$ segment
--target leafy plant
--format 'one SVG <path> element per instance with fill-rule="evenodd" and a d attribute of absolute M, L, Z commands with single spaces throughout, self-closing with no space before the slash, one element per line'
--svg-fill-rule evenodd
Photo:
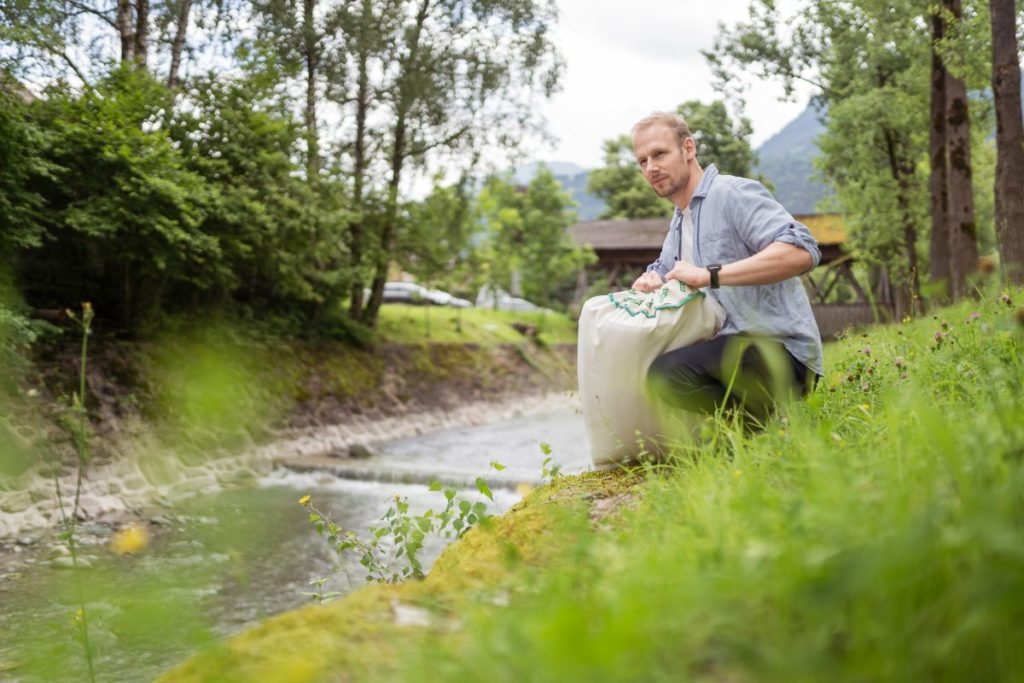
<path fill-rule="evenodd" d="M 542 480 L 548 480 L 553 481 L 562 476 L 561 471 L 562 465 L 556 462 L 552 455 L 552 449 L 549 443 L 543 442 L 539 445 L 541 450 L 546 457 L 541 466 L 541 476 Z"/>
<path fill-rule="evenodd" d="M 366 538 L 353 530 L 345 529 L 332 520 L 329 514 L 315 505 L 310 494 L 299 499 L 299 504 L 309 510 L 309 519 L 319 535 L 324 536 L 341 559 L 343 569 L 345 557 L 352 553 L 367 573 L 366 580 L 389 583 L 395 583 L 424 576 L 420 554 L 429 535 L 447 538 L 461 539 L 473 526 L 486 523 L 492 516 L 486 503 L 481 500 L 472 501 L 459 495 L 456 489 L 443 487 L 439 481 L 429 486 L 429 491 L 442 493 L 445 500 L 445 507 L 438 512 L 431 508 L 418 515 L 411 513 L 408 498 L 395 495 L 378 524 L 369 528 Z M 323 591 L 324 579 L 316 579 L 311 582 L 317 590 L 303 593 L 320 602 L 336 597 L 340 593 Z M 479 494 L 494 503 L 493 493 L 484 477 L 478 477 L 474 483 Z M 490 466 L 497 471 L 505 469 L 504 465 L 493 461 Z"/>

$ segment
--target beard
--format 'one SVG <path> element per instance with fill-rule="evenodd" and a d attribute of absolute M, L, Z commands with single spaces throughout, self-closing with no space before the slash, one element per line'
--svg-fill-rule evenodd
<path fill-rule="evenodd" d="M 659 197 L 664 198 L 668 198 L 674 195 L 686 186 L 689 177 L 673 182 L 665 183 L 659 186 L 652 185 L 652 188 Z"/>

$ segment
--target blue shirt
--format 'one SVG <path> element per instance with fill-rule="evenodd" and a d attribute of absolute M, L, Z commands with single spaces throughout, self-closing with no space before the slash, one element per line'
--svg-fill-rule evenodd
<path fill-rule="evenodd" d="M 797 221 L 778 203 L 761 183 L 753 180 L 720 174 L 713 164 L 706 169 L 689 205 L 694 218 L 693 257 L 695 265 L 726 264 L 746 258 L 761 251 L 774 242 L 789 243 L 804 249 L 811 255 L 814 268 L 820 261 L 819 247 L 807 227 Z M 772 337 L 779 340 L 791 354 L 818 375 L 823 375 L 822 350 L 820 335 L 806 292 L 798 276 L 774 284 L 730 287 L 704 290 L 721 304 L 728 317 L 719 334 L 745 333 Z M 678 259 L 683 212 L 677 208 L 659 258 L 646 269 L 665 277 Z"/>

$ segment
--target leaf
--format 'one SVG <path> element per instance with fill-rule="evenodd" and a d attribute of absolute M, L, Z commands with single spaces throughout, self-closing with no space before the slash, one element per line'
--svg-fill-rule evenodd
<path fill-rule="evenodd" d="M 484 479 L 478 476 L 475 483 L 477 488 L 484 496 L 493 501 L 493 495 L 489 487 Z"/>
<path fill-rule="evenodd" d="M 541 442 L 539 445 L 541 450 L 543 454 L 548 456 L 552 454 L 552 449 L 550 445 L 546 442 Z"/>
<path fill-rule="evenodd" d="M 490 466 L 497 471 L 502 471 L 506 469 L 506 466 L 496 461 L 491 461 Z"/>
<path fill-rule="evenodd" d="M 429 487 L 429 491 L 433 492 L 440 491 L 442 488 L 440 481 L 435 480 L 430 483 Z"/>

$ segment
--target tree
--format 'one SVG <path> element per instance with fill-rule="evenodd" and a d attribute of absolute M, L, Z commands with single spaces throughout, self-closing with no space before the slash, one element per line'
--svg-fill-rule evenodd
<path fill-rule="evenodd" d="M 175 32 L 171 47 L 171 56 L 167 83 L 170 88 L 175 88 L 178 84 L 181 56 L 185 46 L 187 33 L 192 7 L 192 0 L 178 0 L 178 5 L 174 23 Z"/>
<path fill-rule="evenodd" d="M 307 177 L 312 181 L 319 175 L 321 168 L 321 150 L 318 119 L 318 106 L 324 79 L 331 76 L 324 73 L 325 66 L 334 62 L 328 58 L 332 39 L 339 30 L 339 13 L 336 8 L 317 0 L 257 0 L 253 5 L 254 13 L 260 22 L 257 32 L 262 41 L 276 49 L 279 60 L 288 74 L 301 74 L 304 95 L 303 118 L 305 126 Z"/>
<path fill-rule="evenodd" d="M 940 12 L 933 12 L 931 19 L 932 33 L 931 56 L 930 127 L 929 149 L 931 209 L 930 272 L 933 286 L 948 294 L 950 275 L 950 238 L 948 204 L 948 165 L 946 111 L 946 85 L 948 77 L 947 70 L 939 50 L 945 34 L 945 23 Z"/>
<path fill-rule="evenodd" d="M 45 145 L 44 133 L 27 115 L 28 106 L 22 95 L 17 94 L 18 84 L 0 71 L 0 227 L 0 252 L 5 253 L 5 261 L 18 250 L 38 246 L 44 231 L 43 225 L 44 199 L 32 186 L 32 179 L 44 176 L 50 172 L 50 166 L 37 154 L 37 150 Z"/>
<path fill-rule="evenodd" d="M 202 289 L 216 282 L 220 249 L 216 239 L 199 230 L 213 194 L 200 177 L 188 170 L 166 130 L 152 125 L 173 103 L 165 88 L 141 70 L 125 64 L 79 95 L 66 86 L 55 86 L 31 107 L 36 125 L 47 130 L 46 145 L 38 152 L 51 168 L 31 183 L 46 201 L 41 245 L 24 253 L 19 266 L 19 278 L 27 296 L 49 307 L 64 307 L 68 301 L 89 300 L 124 324 L 134 326 L 158 312 L 166 290 L 185 280 Z"/>
<path fill-rule="evenodd" d="M 401 0 L 401 26 L 388 44 L 397 57 L 389 63 L 378 93 L 386 105 L 388 125 L 381 135 L 387 160 L 384 214 L 373 248 L 371 293 L 361 320 L 372 327 L 376 322 L 399 225 L 400 192 L 409 172 L 422 165 L 430 156 L 462 154 L 465 160 L 485 144 L 507 148 L 516 146 L 535 121 L 534 97 L 552 94 L 561 68 L 548 32 L 554 15 L 552 5 L 534 0 Z"/>
<path fill-rule="evenodd" d="M 745 177 L 751 177 L 756 160 L 756 156 L 750 144 L 749 139 L 753 132 L 750 120 L 741 115 L 734 120 L 729 114 L 725 104 L 722 100 L 715 100 L 708 104 L 695 100 L 682 103 L 676 111 L 686 119 L 697 149 L 697 157 L 703 167 L 714 163 L 721 173 Z"/>
<path fill-rule="evenodd" d="M 947 70 L 947 79 L 945 84 L 946 110 L 948 209 L 950 244 L 950 287 L 953 298 L 958 299 L 967 293 L 967 277 L 977 269 L 978 258 L 977 235 L 973 198 L 971 156 L 970 113 L 965 79 Z M 960 23 L 962 18 L 961 0 L 943 0 L 943 7 L 948 16 L 947 23 Z"/>
<path fill-rule="evenodd" d="M 526 188 L 513 185 L 509 178 L 493 176 L 488 179 L 478 198 L 480 217 L 489 234 L 484 248 L 490 255 L 488 279 L 490 284 L 513 290 L 513 281 L 519 280 L 524 297 L 546 306 L 559 305 L 555 294 L 561 289 L 573 286 L 579 270 L 595 259 L 592 252 L 575 245 L 567 231 L 568 226 L 575 222 L 572 200 L 547 168 L 542 166 Z"/>
<path fill-rule="evenodd" d="M 431 194 L 421 201 L 411 203 L 405 208 L 403 225 L 397 241 L 397 249 L 403 269 L 415 276 L 418 281 L 454 288 L 461 286 L 466 275 L 463 266 L 469 261 L 472 252 L 470 238 L 478 226 L 474 219 L 472 200 L 468 195 L 469 177 L 463 178 L 459 183 L 444 186 L 438 176 Z"/>
<path fill-rule="evenodd" d="M 992 86 L 995 100 L 997 160 L 995 188 L 995 223 L 1002 263 L 1013 281 L 1024 284 L 1024 193 L 1021 188 L 1024 177 L 1024 128 L 1022 124 L 1019 56 L 1016 35 L 1016 14 L 1014 0 L 990 0 L 990 13 L 992 44 Z"/>
<path fill-rule="evenodd" d="M 920 0 L 891 3 L 873 0 L 815 2 L 784 18 L 770 0 L 757 0 L 750 5 L 750 20 L 722 31 L 708 57 L 722 86 L 729 89 L 732 66 L 752 70 L 755 76 L 780 79 L 789 94 L 799 80 L 815 86 L 815 98 L 828 109 L 827 130 L 821 141 L 824 153 L 818 164 L 837 191 L 837 198 L 863 258 L 885 268 L 896 284 L 895 301 L 898 316 L 919 301 L 917 239 L 923 233 L 926 198 L 917 165 L 927 157 L 928 148 L 919 131 L 928 129 L 926 115 L 930 81 L 926 71 L 935 41 L 926 29 L 931 18 L 932 6 Z M 958 24 L 943 39 L 940 54 L 948 67 L 951 45 L 963 46 L 972 33 Z M 961 173 L 947 182 L 958 197 L 958 206 L 965 206 L 971 194 L 969 174 Z M 965 170 L 969 162 L 966 139 L 958 132 L 960 168 Z M 957 106 L 958 124 L 968 122 L 967 108 Z M 866 156 L 847 148 L 864 144 L 872 153 Z M 957 63 L 959 74 L 970 70 Z M 848 165 L 857 156 L 858 165 Z"/>
<path fill-rule="evenodd" d="M 202 177 L 215 192 L 199 229 L 216 240 L 221 251 L 216 270 L 220 275 L 214 285 L 207 288 L 207 298 L 235 301 L 246 309 L 283 314 L 307 320 L 316 320 L 325 309 L 332 307 L 349 287 L 351 274 L 345 269 L 347 209 L 339 200 L 344 194 L 339 182 L 326 179 L 312 185 L 296 173 L 295 159 L 304 136 L 304 128 L 293 116 L 287 103 L 274 96 L 280 78 L 259 61 L 267 55 L 253 53 L 244 76 L 227 80 L 213 73 L 195 80 L 186 93 L 192 105 L 176 114 L 171 132 L 190 170 Z"/>

